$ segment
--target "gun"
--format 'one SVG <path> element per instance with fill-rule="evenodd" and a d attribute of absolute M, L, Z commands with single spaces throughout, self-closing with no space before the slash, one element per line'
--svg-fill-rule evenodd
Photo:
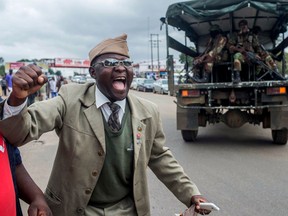
<path fill-rule="evenodd" d="M 248 51 L 245 53 L 247 58 L 248 58 L 250 62 L 255 63 L 259 65 L 263 68 L 267 70 L 268 71 L 261 76 L 262 77 L 257 78 L 257 81 L 261 80 L 264 77 L 269 73 L 272 78 L 279 80 L 287 80 L 278 72 L 280 71 L 274 70 L 272 69 L 267 66 L 261 59 L 257 58 L 256 54 L 255 54 L 252 52 Z"/>

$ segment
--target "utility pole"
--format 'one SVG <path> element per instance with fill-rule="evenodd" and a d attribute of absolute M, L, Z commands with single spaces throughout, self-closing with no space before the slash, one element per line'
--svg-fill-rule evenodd
<path fill-rule="evenodd" d="M 152 73 L 154 71 L 153 62 L 153 35 L 155 34 L 150 34 L 150 38 L 151 48 L 151 65 Z"/>
<path fill-rule="evenodd" d="M 152 72 L 154 72 L 154 64 L 153 60 L 154 62 L 153 55 L 153 47 L 155 47 L 155 45 L 156 45 L 157 51 L 157 55 L 158 67 L 158 71 L 160 70 L 160 66 L 159 53 L 159 34 L 150 34 L 151 51 L 151 62 Z M 155 37 L 156 35 L 156 40 L 153 39 L 153 37 Z M 156 44 L 154 43 L 156 42 Z"/>

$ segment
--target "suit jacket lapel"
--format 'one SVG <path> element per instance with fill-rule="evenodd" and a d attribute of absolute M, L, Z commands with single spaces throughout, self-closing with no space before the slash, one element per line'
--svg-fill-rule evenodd
<path fill-rule="evenodd" d="M 105 137 L 105 133 L 102 114 L 101 110 L 96 108 L 95 99 L 95 85 L 89 87 L 86 92 L 80 100 L 84 106 L 88 108 L 84 110 L 84 114 L 92 129 L 100 143 L 104 152 L 106 152 Z"/>
<path fill-rule="evenodd" d="M 134 140 L 134 167 L 136 167 L 139 156 L 139 153 L 142 147 L 145 143 L 146 133 L 146 126 L 143 122 L 143 120 L 147 119 L 152 117 L 150 113 L 147 112 L 143 105 L 136 96 L 129 94 L 128 97 L 128 102 L 130 106 L 132 117 L 133 136 Z"/>

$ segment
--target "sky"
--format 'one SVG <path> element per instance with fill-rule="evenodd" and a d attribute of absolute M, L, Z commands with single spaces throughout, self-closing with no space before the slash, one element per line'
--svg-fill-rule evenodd
<path fill-rule="evenodd" d="M 138 0 L 51 0 L 47 1 L 35 0 L 0 0 L 0 57 L 4 58 L 5 62 L 11 62 L 23 59 L 60 58 L 73 58 L 88 59 L 88 53 L 93 47 L 104 39 L 117 37 L 123 33 L 127 33 L 128 39 L 127 38 L 131 59 L 135 62 L 151 61 L 151 50 L 150 35 L 153 34 L 153 40 L 157 40 L 158 34 L 159 46 L 159 59 L 166 59 L 166 45 L 165 26 L 160 32 L 160 18 L 165 16 L 167 9 L 169 5 L 177 2 L 177 0 L 146 0 L 142 1 Z M 157 46 L 153 46 L 153 59 L 158 58 Z"/>

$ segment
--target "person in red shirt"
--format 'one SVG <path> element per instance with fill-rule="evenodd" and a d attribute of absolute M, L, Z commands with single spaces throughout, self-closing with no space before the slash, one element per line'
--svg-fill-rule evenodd
<path fill-rule="evenodd" d="M 0 177 L 1 181 L 0 190 L 0 210 L 1 216 L 22 216 L 22 213 L 18 197 L 30 205 L 28 211 L 28 216 L 52 216 L 51 210 L 49 208 L 46 202 L 42 191 L 41 190 L 32 179 L 22 163 L 21 156 L 18 148 L 14 147 L 9 144 L 3 139 L 2 135 L 0 135 L 0 162 L 1 168 Z"/>

